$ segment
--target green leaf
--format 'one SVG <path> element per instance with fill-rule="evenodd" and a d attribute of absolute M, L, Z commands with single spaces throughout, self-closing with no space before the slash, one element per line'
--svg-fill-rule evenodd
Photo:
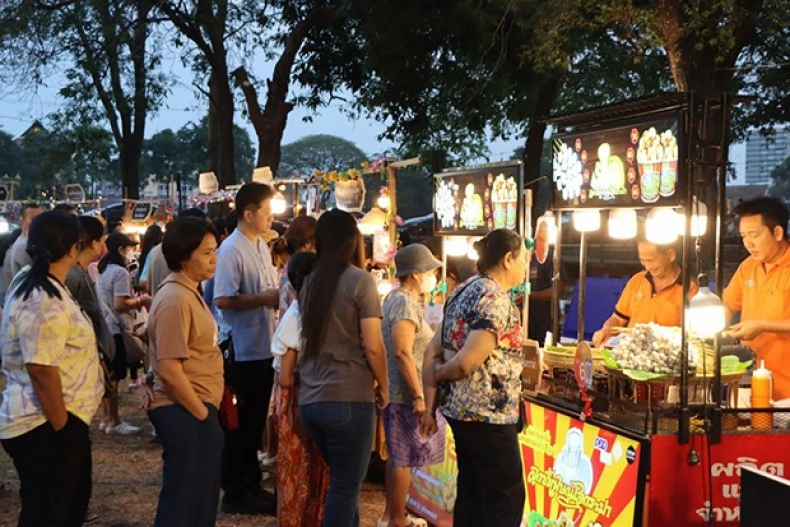
<path fill-rule="evenodd" d="M 609 350 L 603 349 L 605 350 L 601 350 L 601 355 L 603 358 L 604 363 L 607 367 L 615 369 L 619 369 L 620 367 L 618 363 L 613 359 Z"/>

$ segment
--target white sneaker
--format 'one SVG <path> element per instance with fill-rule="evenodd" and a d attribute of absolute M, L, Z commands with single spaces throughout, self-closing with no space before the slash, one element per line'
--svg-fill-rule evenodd
<path fill-rule="evenodd" d="M 101 431 L 105 431 L 107 427 L 107 422 L 105 421 L 100 421 L 99 430 Z"/>
<path fill-rule="evenodd" d="M 382 519 L 379 519 L 377 522 L 376 527 L 388 527 L 390 526 L 389 522 Z"/>
<path fill-rule="evenodd" d="M 140 428 L 129 424 L 123 421 L 115 426 L 107 425 L 106 430 L 106 434 L 111 435 L 132 435 L 136 434 L 140 432 Z"/>

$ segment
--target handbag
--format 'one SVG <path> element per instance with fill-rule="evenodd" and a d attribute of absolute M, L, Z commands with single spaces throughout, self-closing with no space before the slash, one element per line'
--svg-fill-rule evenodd
<path fill-rule="evenodd" d="M 232 364 L 235 359 L 235 354 L 232 339 L 229 337 L 227 341 L 223 342 L 220 347 L 223 354 L 224 364 L 225 385 L 223 390 L 223 394 L 218 412 L 221 426 L 228 431 L 234 431 L 239 429 L 239 421 L 238 408 L 240 401 L 235 390 L 232 386 L 230 378 L 229 364 Z"/>
<path fill-rule="evenodd" d="M 110 309 L 99 295 L 97 296 L 104 310 L 109 313 L 114 322 L 120 327 L 122 340 L 126 357 L 126 364 L 134 364 L 142 360 L 145 356 L 147 351 L 147 347 L 142 337 L 145 334 L 147 319 L 146 317 L 143 322 L 138 322 L 138 318 L 145 315 L 132 314 L 133 311 L 143 311 L 140 309 L 132 310 L 129 316 L 119 316 L 115 309 Z"/>

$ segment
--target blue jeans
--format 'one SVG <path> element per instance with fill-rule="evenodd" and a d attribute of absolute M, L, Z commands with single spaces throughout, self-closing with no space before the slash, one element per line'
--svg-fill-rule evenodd
<path fill-rule="evenodd" d="M 329 467 L 330 482 L 323 523 L 324 527 L 359 527 L 358 499 L 370 459 L 375 427 L 375 405 L 370 403 L 323 402 L 300 406 L 300 416 L 310 438 L 320 450 Z"/>
<path fill-rule="evenodd" d="M 157 408 L 148 412 L 149 417 L 162 441 L 163 447 L 163 479 L 154 526 L 179 527 L 215 527 L 220 490 L 221 458 L 224 439 L 216 408 L 208 404 L 209 415 L 205 421 L 199 421 L 181 405 L 176 404 Z"/>

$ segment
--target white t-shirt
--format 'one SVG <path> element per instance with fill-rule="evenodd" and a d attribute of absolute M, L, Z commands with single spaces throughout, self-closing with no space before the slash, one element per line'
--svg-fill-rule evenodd
<path fill-rule="evenodd" d="M 288 349 L 293 349 L 298 352 L 301 351 L 301 317 L 299 309 L 298 302 L 294 300 L 286 311 L 274 333 L 272 340 L 271 349 L 273 357 L 273 368 L 279 373 L 282 357 L 287 353 Z"/>

